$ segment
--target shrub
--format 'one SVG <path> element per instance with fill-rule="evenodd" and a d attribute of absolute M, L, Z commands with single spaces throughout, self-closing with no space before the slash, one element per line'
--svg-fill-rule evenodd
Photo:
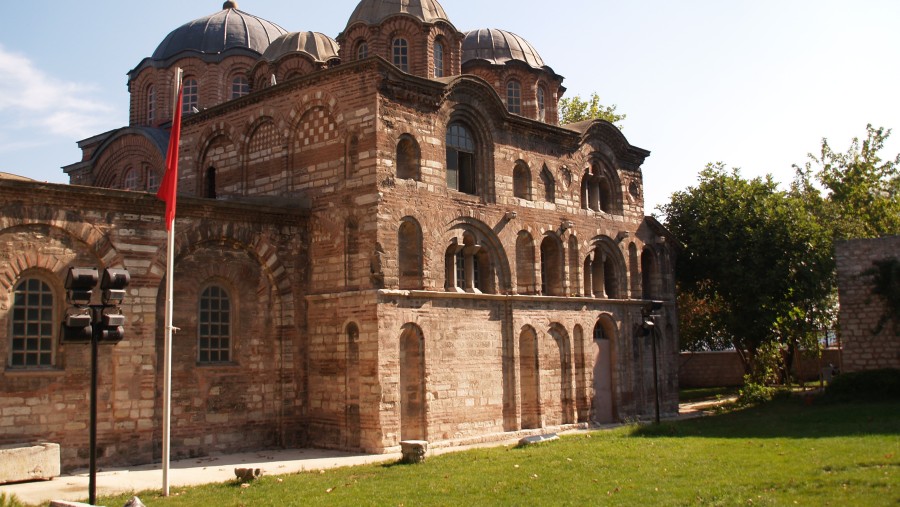
<path fill-rule="evenodd" d="M 900 400 L 900 369 L 887 368 L 875 370 L 855 372 L 835 376 L 826 389 L 825 399 L 831 401 L 869 401 Z"/>

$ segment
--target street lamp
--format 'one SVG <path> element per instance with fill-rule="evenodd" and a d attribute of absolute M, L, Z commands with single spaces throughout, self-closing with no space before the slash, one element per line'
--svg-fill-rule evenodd
<path fill-rule="evenodd" d="M 124 301 L 126 289 L 130 281 L 130 276 L 127 270 L 110 268 L 104 270 L 100 287 L 102 291 L 101 304 L 91 304 L 94 289 L 100 277 L 96 268 L 71 267 L 65 280 L 66 300 L 70 306 L 62 323 L 61 340 L 66 343 L 91 343 L 90 436 L 90 460 L 89 501 L 92 505 L 96 503 L 96 449 L 98 350 L 100 342 L 117 343 L 124 338 L 125 317 L 118 306 Z"/>
<path fill-rule="evenodd" d="M 651 301 L 642 307 L 642 323 L 639 325 L 642 330 L 642 335 L 651 337 L 653 364 L 654 396 L 655 400 L 655 423 L 660 424 L 660 406 L 658 377 L 657 340 L 659 333 L 655 320 L 659 316 L 659 312 L 663 305 L 662 301 Z"/>

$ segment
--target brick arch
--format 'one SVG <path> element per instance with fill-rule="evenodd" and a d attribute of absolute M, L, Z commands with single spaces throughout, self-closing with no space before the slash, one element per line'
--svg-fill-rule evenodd
<path fill-rule="evenodd" d="M 589 243 L 590 249 L 581 257 L 584 268 L 585 293 L 590 294 L 592 290 L 595 297 L 600 297 L 597 293 L 600 289 L 595 280 L 600 275 L 604 281 L 604 291 L 608 284 L 608 275 L 613 275 L 615 280 L 610 288 L 615 289 L 613 295 L 607 295 L 611 298 L 616 295 L 615 299 L 626 299 L 628 292 L 627 288 L 628 266 L 624 255 L 616 242 L 607 236 L 601 235 L 593 238 Z M 600 253 L 606 254 L 611 263 L 608 274 L 606 266 L 596 267 L 596 256 Z M 602 276 L 596 269 L 604 270 Z M 589 271 L 588 263 L 593 265 Z M 592 283 L 587 283 L 590 277 Z"/>
<path fill-rule="evenodd" d="M 66 219 L 64 211 L 60 211 L 53 217 L 48 216 L 37 219 L 19 218 L 7 213 L 0 214 L 0 236 L 19 229 L 26 229 L 35 226 L 48 226 L 61 232 L 85 246 L 86 250 L 97 259 L 98 263 L 105 267 L 124 267 L 124 258 L 105 234 L 93 225 L 83 222 L 73 223 Z M 17 250 L 14 258 L 9 260 L 0 270 L 0 284 L 6 287 L 11 285 L 21 272 L 33 268 L 42 268 L 52 272 L 56 272 L 63 267 L 48 258 L 31 256 L 28 252 Z"/>
<path fill-rule="evenodd" d="M 233 161 L 232 165 L 235 169 L 243 166 L 242 153 L 239 146 L 240 133 L 233 125 L 223 122 L 219 122 L 208 126 L 199 136 L 199 141 L 195 144 L 197 156 L 194 170 L 195 178 L 195 196 L 207 196 L 207 171 L 211 164 L 207 161 L 211 150 L 217 143 L 223 143 L 227 146 L 234 146 L 237 152 L 237 160 Z M 217 170 L 222 168 L 217 166 Z"/>
<path fill-rule="evenodd" d="M 287 131 L 276 122 L 276 112 L 271 108 L 266 108 L 258 117 L 252 118 L 241 136 L 239 145 L 241 165 L 241 184 L 244 195 L 257 194 L 271 194 L 273 189 L 283 186 L 276 177 L 283 169 L 283 157 L 286 146 Z M 270 191 L 257 187 L 254 183 L 259 176 L 267 181 L 266 188 L 271 187 Z"/>
<path fill-rule="evenodd" d="M 479 220 L 469 217 L 460 217 L 453 221 L 449 229 L 445 234 L 443 248 L 455 241 L 462 246 L 464 239 L 465 232 L 474 233 L 475 237 L 483 241 L 488 245 L 492 263 L 496 273 L 498 285 L 497 293 L 512 293 L 512 279 L 509 258 L 503 244 L 491 227 Z"/>
<path fill-rule="evenodd" d="M 139 168 L 147 165 L 160 168 L 164 167 L 164 158 L 159 146 L 145 135 L 135 132 L 123 132 L 101 147 L 95 164 L 93 186 L 104 188 L 115 188 L 120 184 L 124 169 L 129 166 Z"/>
<path fill-rule="evenodd" d="M 324 66 L 324 64 L 319 64 L 313 60 L 311 56 L 305 54 L 295 53 L 286 55 L 275 63 L 275 73 L 277 82 L 280 83 L 290 79 L 314 72 Z"/>
<path fill-rule="evenodd" d="M 280 301 L 280 308 L 291 308 L 295 302 L 287 269 L 277 255 L 277 248 L 264 237 L 253 232 L 233 228 L 226 224 L 206 224 L 205 226 L 186 229 L 176 233 L 175 240 L 175 263 L 186 256 L 210 244 L 226 244 L 245 251 L 261 266 Z M 160 281 L 166 276 L 166 252 L 161 248 L 152 262 L 148 273 L 158 276 Z M 164 291 L 164 285 L 160 283 L 159 290 Z"/>

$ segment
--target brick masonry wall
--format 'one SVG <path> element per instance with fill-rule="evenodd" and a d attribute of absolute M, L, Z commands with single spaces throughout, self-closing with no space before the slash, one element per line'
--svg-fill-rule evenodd
<path fill-rule="evenodd" d="M 887 306 L 883 299 L 873 294 L 871 277 L 862 273 L 874 267 L 875 260 L 900 259 L 900 235 L 876 239 L 847 241 L 835 244 L 840 307 L 839 325 L 841 340 L 844 350 L 843 370 L 849 372 L 885 368 L 900 368 L 900 322 L 895 318 L 886 322 L 882 329 L 876 333 L 878 323 L 887 312 Z"/>
<path fill-rule="evenodd" d="M 743 385 L 744 368 L 739 356 L 735 351 L 722 351 L 720 352 L 681 352 L 679 356 L 678 371 L 679 384 L 681 388 L 720 387 L 734 387 Z M 840 349 L 825 349 L 819 359 L 804 353 L 800 354 L 795 357 L 793 366 L 795 378 L 807 382 L 819 380 L 822 369 L 831 365 L 840 370 L 842 353 Z"/>
<path fill-rule="evenodd" d="M 283 406 L 283 400 L 296 398 L 304 373 L 298 330 L 301 326 L 291 292 L 302 278 L 305 264 L 303 213 L 271 214 L 256 208 L 221 203 L 215 206 L 179 199 L 174 324 L 182 329 L 173 340 L 172 456 L 176 458 L 243 449 L 255 449 L 302 440 L 306 434 L 297 434 L 303 405 Z M 54 294 L 54 320 L 61 321 L 66 307 L 62 283 L 70 266 L 125 267 L 133 277 L 122 309 L 126 319 L 126 339 L 115 345 L 100 346 L 98 405 L 98 453 L 101 466 L 147 462 L 159 458 L 161 433 L 162 339 L 166 234 L 160 215 L 163 204 L 148 194 L 0 181 L 0 314 L 0 357 L 8 358 L 11 297 L 15 283 L 24 276 L 38 276 L 50 285 Z M 87 464 L 88 390 L 90 375 L 90 345 L 55 343 L 53 367 L 40 369 L 16 369 L 4 360 L 0 384 L 0 445 L 44 440 L 60 443 L 63 466 L 69 469 Z M 235 305 L 233 361 L 212 366 L 197 363 L 197 296 L 201 286 L 213 282 L 231 289 Z M 70 210 L 73 199 L 79 202 L 78 210 Z"/>

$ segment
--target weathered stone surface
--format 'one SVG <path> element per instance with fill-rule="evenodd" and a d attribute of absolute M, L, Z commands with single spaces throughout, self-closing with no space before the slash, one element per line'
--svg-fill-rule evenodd
<path fill-rule="evenodd" d="M 557 440 L 559 440 L 559 436 L 554 433 L 549 434 L 545 434 L 525 437 L 519 440 L 518 445 L 521 446 L 525 446 L 530 445 Z"/>
<path fill-rule="evenodd" d="M 0 484 L 36 480 L 48 480 L 60 475 L 60 445 L 55 443 L 43 443 L 29 446 L 8 446 L 0 447 Z"/>
<path fill-rule="evenodd" d="M 401 462 L 409 464 L 415 464 L 423 462 L 425 460 L 428 448 L 428 442 L 423 440 L 405 440 L 400 442 L 402 455 Z"/>

